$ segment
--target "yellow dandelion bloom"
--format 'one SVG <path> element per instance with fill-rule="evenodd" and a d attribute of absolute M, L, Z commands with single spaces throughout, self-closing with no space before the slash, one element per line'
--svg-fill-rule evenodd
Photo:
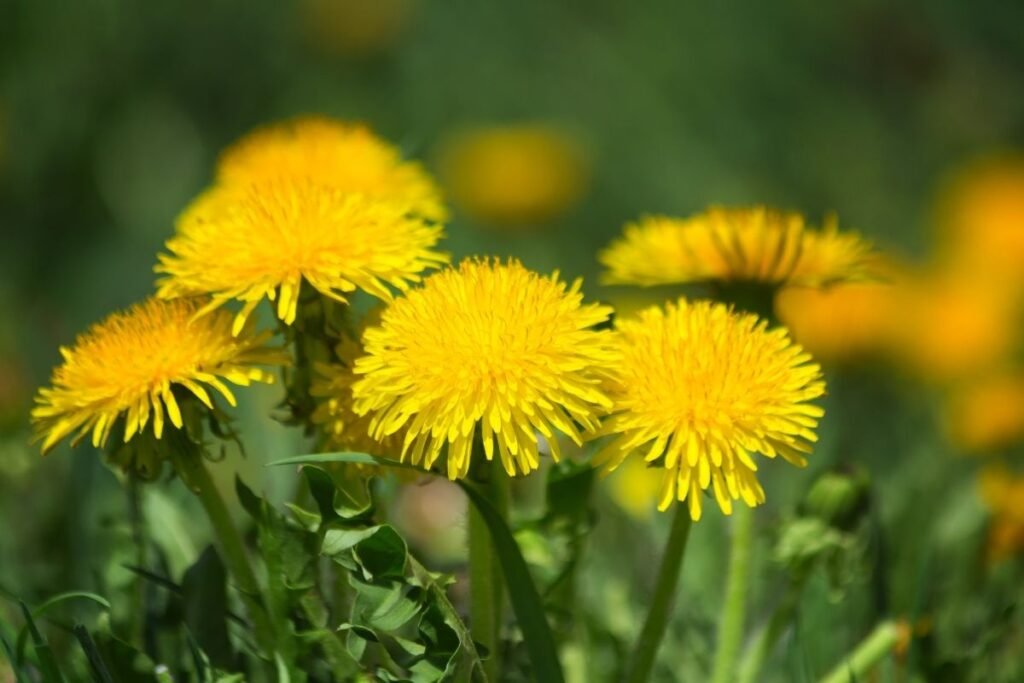
<path fill-rule="evenodd" d="M 475 218 L 492 223 L 528 225 L 546 222 L 562 214 L 577 202 L 585 190 L 588 179 L 588 170 L 584 154 L 576 143 L 564 133 L 550 126 L 524 124 L 480 129 L 462 133 L 447 143 L 442 155 L 442 172 L 456 202 L 469 214 Z"/>
<path fill-rule="evenodd" d="M 600 261 L 606 268 L 605 283 L 648 286 L 705 281 L 749 281 L 817 287 L 845 281 L 871 279 L 875 260 L 871 247 L 855 233 L 840 233 L 834 220 L 821 231 L 809 229 L 802 215 L 765 208 L 716 208 L 687 219 L 652 216 L 626 226 L 624 236 L 600 253 Z"/>
<path fill-rule="evenodd" d="M 288 362 L 285 353 L 267 346 L 270 333 L 257 333 L 248 326 L 234 337 L 230 314 L 220 313 L 192 321 L 201 305 L 191 300 L 162 301 L 150 298 L 97 324 L 78 337 L 71 348 L 60 348 L 63 361 L 53 372 L 51 388 L 40 388 L 32 414 L 36 439 L 41 441 L 44 454 L 70 434 L 73 445 L 91 433 L 93 446 L 102 447 L 120 418 L 124 417 L 123 438 L 126 443 L 151 423 L 154 436 L 161 439 L 166 419 L 176 428 L 182 428 L 182 414 L 178 402 L 183 394 L 190 394 L 212 409 L 210 387 L 234 407 L 235 397 L 225 382 L 245 387 L 254 382 L 273 383 L 274 376 L 256 365 L 280 365 Z"/>
<path fill-rule="evenodd" d="M 1009 446 L 1024 439 L 1024 377 L 1018 374 L 1006 373 L 970 382 L 953 390 L 946 398 L 945 419 L 947 432 L 952 442 L 961 449 L 971 453 L 988 452 Z"/>
<path fill-rule="evenodd" d="M 221 156 L 217 170 L 217 184 L 248 184 L 267 180 L 303 178 L 349 193 L 356 193 L 402 206 L 409 212 L 432 221 L 444 220 L 447 214 L 438 186 L 420 164 L 402 160 L 397 149 L 372 133 L 364 124 L 342 122 L 319 116 L 306 116 L 259 128 L 228 148 Z"/>
<path fill-rule="evenodd" d="M 392 296 L 389 286 L 402 290 L 418 280 L 420 271 L 446 263 L 449 257 L 432 249 L 442 237 L 441 227 L 407 213 L 401 205 L 388 203 L 300 179 L 282 179 L 254 182 L 244 186 L 226 185 L 213 187 L 193 202 L 179 219 L 176 236 L 167 242 L 168 254 L 161 254 L 155 271 L 166 275 L 158 281 L 158 295 L 165 298 L 194 295 L 210 295 L 211 309 L 233 299 L 244 302 L 234 327 L 239 330 L 255 306 L 263 299 L 276 300 L 277 316 L 289 325 L 296 319 L 300 286 L 303 280 L 322 294 L 345 303 L 347 294 L 359 288 L 384 300 Z"/>
<path fill-rule="evenodd" d="M 367 355 L 356 362 L 355 372 L 362 376 L 353 387 L 357 414 L 371 414 L 371 433 L 378 440 L 405 428 L 402 457 L 430 469 L 447 443 L 447 473 L 452 480 L 468 475 L 472 445 L 479 424 L 486 458 L 492 460 L 496 441 L 504 469 L 512 476 L 539 468 L 539 434 L 545 438 L 554 458 L 559 458 L 558 431 L 580 444 L 583 432 L 598 428 L 598 415 L 611 405 L 598 385 L 612 355 L 609 332 L 591 329 L 609 318 L 611 308 L 582 302 L 579 279 L 567 287 L 555 273 L 547 278 L 528 270 L 516 261 L 466 260 L 458 268 L 441 271 L 385 308 L 380 325 L 366 330 L 363 339 Z"/>
<path fill-rule="evenodd" d="M 1015 474 L 1003 466 L 992 466 L 983 471 L 979 479 L 979 487 L 982 500 L 992 515 L 987 542 L 987 559 L 994 563 L 1024 551 L 1024 477 Z"/>
<path fill-rule="evenodd" d="M 753 507 L 764 501 L 764 493 L 755 476 L 758 467 L 752 455 L 759 453 L 773 459 L 777 454 L 795 465 L 803 466 L 824 410 L 809 402 L 823 395 L 825 387 L 820 368 L 802 348 L 792 342 L 785 328 L 767 329 L 767 323 L 753 315 L 736 313 L 722 303 L 680 301 L 647 309 L 634 318 L 616 320 L 621 359 L 614 367 L 609 393 L 614 405 L 601 433 L 618 435 L 597 455 L 595 462 L 613 471 L 632 455 L 664 468 L 658 508 L 665 511 L 675 500 L 688 502 L 692 519 L 701 518 L 701 492 L 711 488 L 724 514 L 731 514 L 733 499 Z"/>

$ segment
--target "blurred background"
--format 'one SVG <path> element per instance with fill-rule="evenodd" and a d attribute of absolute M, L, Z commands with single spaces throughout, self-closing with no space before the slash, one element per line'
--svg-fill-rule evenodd
<path fill-rule="evenodd" d="M 596 255 L 628 222 L 648 212 L 687 216 L 712 204 L 766 204 L 803 211 L 814 224 L 835 213 L 842 228 L 859 230 L 887 255 L 891 278 L 825 293 L 782 292 L 778 314 L 824 363 L 831 384 L 821 445 L 807 471 L 766 468 L 769 504 L 759 516 L 761 572 L 754 622 L 770 609 L 770 595 L 787 570 L 778 546 L 812 484 L 828 471 L 868 482 L 867 530 L 854 539 L 854 560 L 838 554 L 805 593 L 800 623 L 807 633 L 831 633 L 827 643 L 793 634 L 772 668 L 771 680 L 812 680 L 852 646 L 881 614 L 906 616 L 927 646 L 913 654 L 949 680 L 1017 680 L 1013 652 L 1024 640 L 1017 609 L 1024 543 L 1024 460 L 1024 365 L 1020 361 L 1020 292 L 1024 290 L 1024 3 L 880 2 L 709 3 L 522 0 L 514 3 L 425 0 L 329 0 L 145 3 L 120 1 L 0 0 L 0 590 L 32 601 L 68 587 L 115 587 L 129 580 L 116 555 L 130 552 L 127 499 L 113 474 L 86 449 L 59 448 L 43 461 L 27 439 L 32 394 L 59 359 L 57 349 L 92 322 L 151 293 L 154 261 L 181 208 L 210 181 L 217 152 L 257 124 L 314 112 L 364 122 L 438 175 L 453 208 L 446 246 L 456 257 L 473 254 L 517 255 L 535 269 L 584 277 L 588 294 L 627 309 L 665 296 L 663 292 L 600 287 Z M 603 482 L 593 557 L 621 548 L 613 564 L 592 568 L 586 605 L 609 644 L 635 627 L 664 522 L 653 515 L 645 472 L 625 472 Z M 672 627 L 682 665 L 698 671 L 720 599 L 725 526 L 714 514 L 695 530 L 684 586 L 686 610 Z M 284 497 L 294 485 L 293 474 L 269 476 L 259 463 L 301 449 L 298 436 L 261 418 L 279 398 L 271 389 L 251 392 L 239 411 L 248 434 L 249 458 L 238 465 L 252 484 Z M 459 502 L 438 487 L 419 487 L 396 503 L 398 515 L 429 522 L 408 532 L 440 566 L 457 562 Z M 180 572 L 204 541 L 173 488 L 151 487 L 154 527 Z"/>

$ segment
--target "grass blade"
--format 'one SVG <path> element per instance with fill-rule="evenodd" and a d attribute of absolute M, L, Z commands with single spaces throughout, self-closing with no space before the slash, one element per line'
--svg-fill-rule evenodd
<path fill-rule="evenodd" d="M 62 674 L 55 657 L 47 642 L 35 624 L 32 613 L 24 603 L 19 602 L 26 622 L 25 629 L 31 636 L 43 683 L 65 683 L 65 679 Z"/>
<path fill-rule="evenodd" d="M 522 633 L 533 668 L 533 679 L 547 683 L 561 683 L 564 679 L 553 637 L 546 617 L 541 599 L 519 547 L 506 523 L 484 495 L 473 484 L 459 480 L 460 485 L 480 514 L 489 529 L 494 547 L 500 561 L 511 603 Z"/>
<path fill-rule="evenodd" d="M 96 683 L 114 683 L 113 679 L 107 668 L 99 651 L 87 628 L 81 624 L 76 624 L 73 629 L 74 633 L 87 657 L 92 675 L 93 679 Z"/>

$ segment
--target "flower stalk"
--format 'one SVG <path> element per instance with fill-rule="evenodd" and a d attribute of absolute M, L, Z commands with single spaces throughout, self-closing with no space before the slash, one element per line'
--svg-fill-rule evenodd
<path fill-rule="evenodd" d="M 468 511 L 469 574 L 470 584 L 470 624 L 473 638 L 488 650 L 489 656 L 484 662 L 484 669 L 488 680 L 498 680 L 500 671 L 500 631 L 503 620 L 504 580 L 487 524 L 475 506 L 470 505 Z M 509 498 L 509 479 L 500 466 L 489 463 L 478 469 L 486 475 L 485 486 L 494 507 L 505 520 L 508 516 Z"/>
<path fill-rule="evenodd" d="M 674 604 L 674 600 L 692 522 L 687 506 L 677 503 L 674 507 L 673 519 L 664 552 L 648 614 L 630 660 L 626 681 L 630 683 L 643 683 L 649 679 Z"/>
<path fill-rule="evenodd" d="M 820 680 L 820 683 L 850 683 L 866 680 L 867 675 L 884 657 L 890 653 L 900 640 L 903 630 L 898 622 L 892 620 L 888 620 L 881 623 L 845 658 L 830 672 Z"/>
<path fill-rule="evenodd" d="M 730 556 L 725 596 L 722 613 L 718 627 L 718 643 L 713 666 L 712 683 L 730 683 L 734 680 L 733 673 L 743 637 L 747 597 L 749 589 L 754 516 L 753 510 L 740 504 L 735 510 L 733 516 L 733 530 L 730 547 Z"/>
<path fill-rule="evenodd" d="M 271 654 L 275 651 L 276 637 L 273 626 L 266 611 L 261 589 L 248 557 L 242 538 L 234 524 L 226 504 L 203 460 L 202 452 L 196 447 L 181 447 L 180 443 L 171 448 L 173 466 L 187 487 L 197 496 L 212 526 L 219 551 L 231 576 L 236 583 L 252 624 L 257 643 L 266 654 Z"/>

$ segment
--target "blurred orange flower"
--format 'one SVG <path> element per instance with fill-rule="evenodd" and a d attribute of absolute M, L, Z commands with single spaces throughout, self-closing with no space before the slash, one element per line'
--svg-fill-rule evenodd
<path fill-rule="evenodd" d="M 992 515 L 986 550 L 989 563 L 998 562 L 1024 550 L 1024 478 L 1001 466 L 994 466 L 983 471 L 979 480 L 981 498 Z"/>
<path fill-rule="evenodd" d="M 789 328 L 795 340 L 821 361 L 846 361 L 878 352 L 887 347 L 895 291 L 890 283 L 869 282 L 844 284 L 822 289 L 799 287 L 787 287 L 777 294 L 775 307 L 780 320 Z"/>
<path fill-rule="evenodd" d="M 945 418 L 948 435 L 955 445 L 969 452 L 993 451 L 1010 445 L 1024 437 L 1024 377 L 1019 374 L 1000 374 L 956 388 L 947 396 Z"/>

